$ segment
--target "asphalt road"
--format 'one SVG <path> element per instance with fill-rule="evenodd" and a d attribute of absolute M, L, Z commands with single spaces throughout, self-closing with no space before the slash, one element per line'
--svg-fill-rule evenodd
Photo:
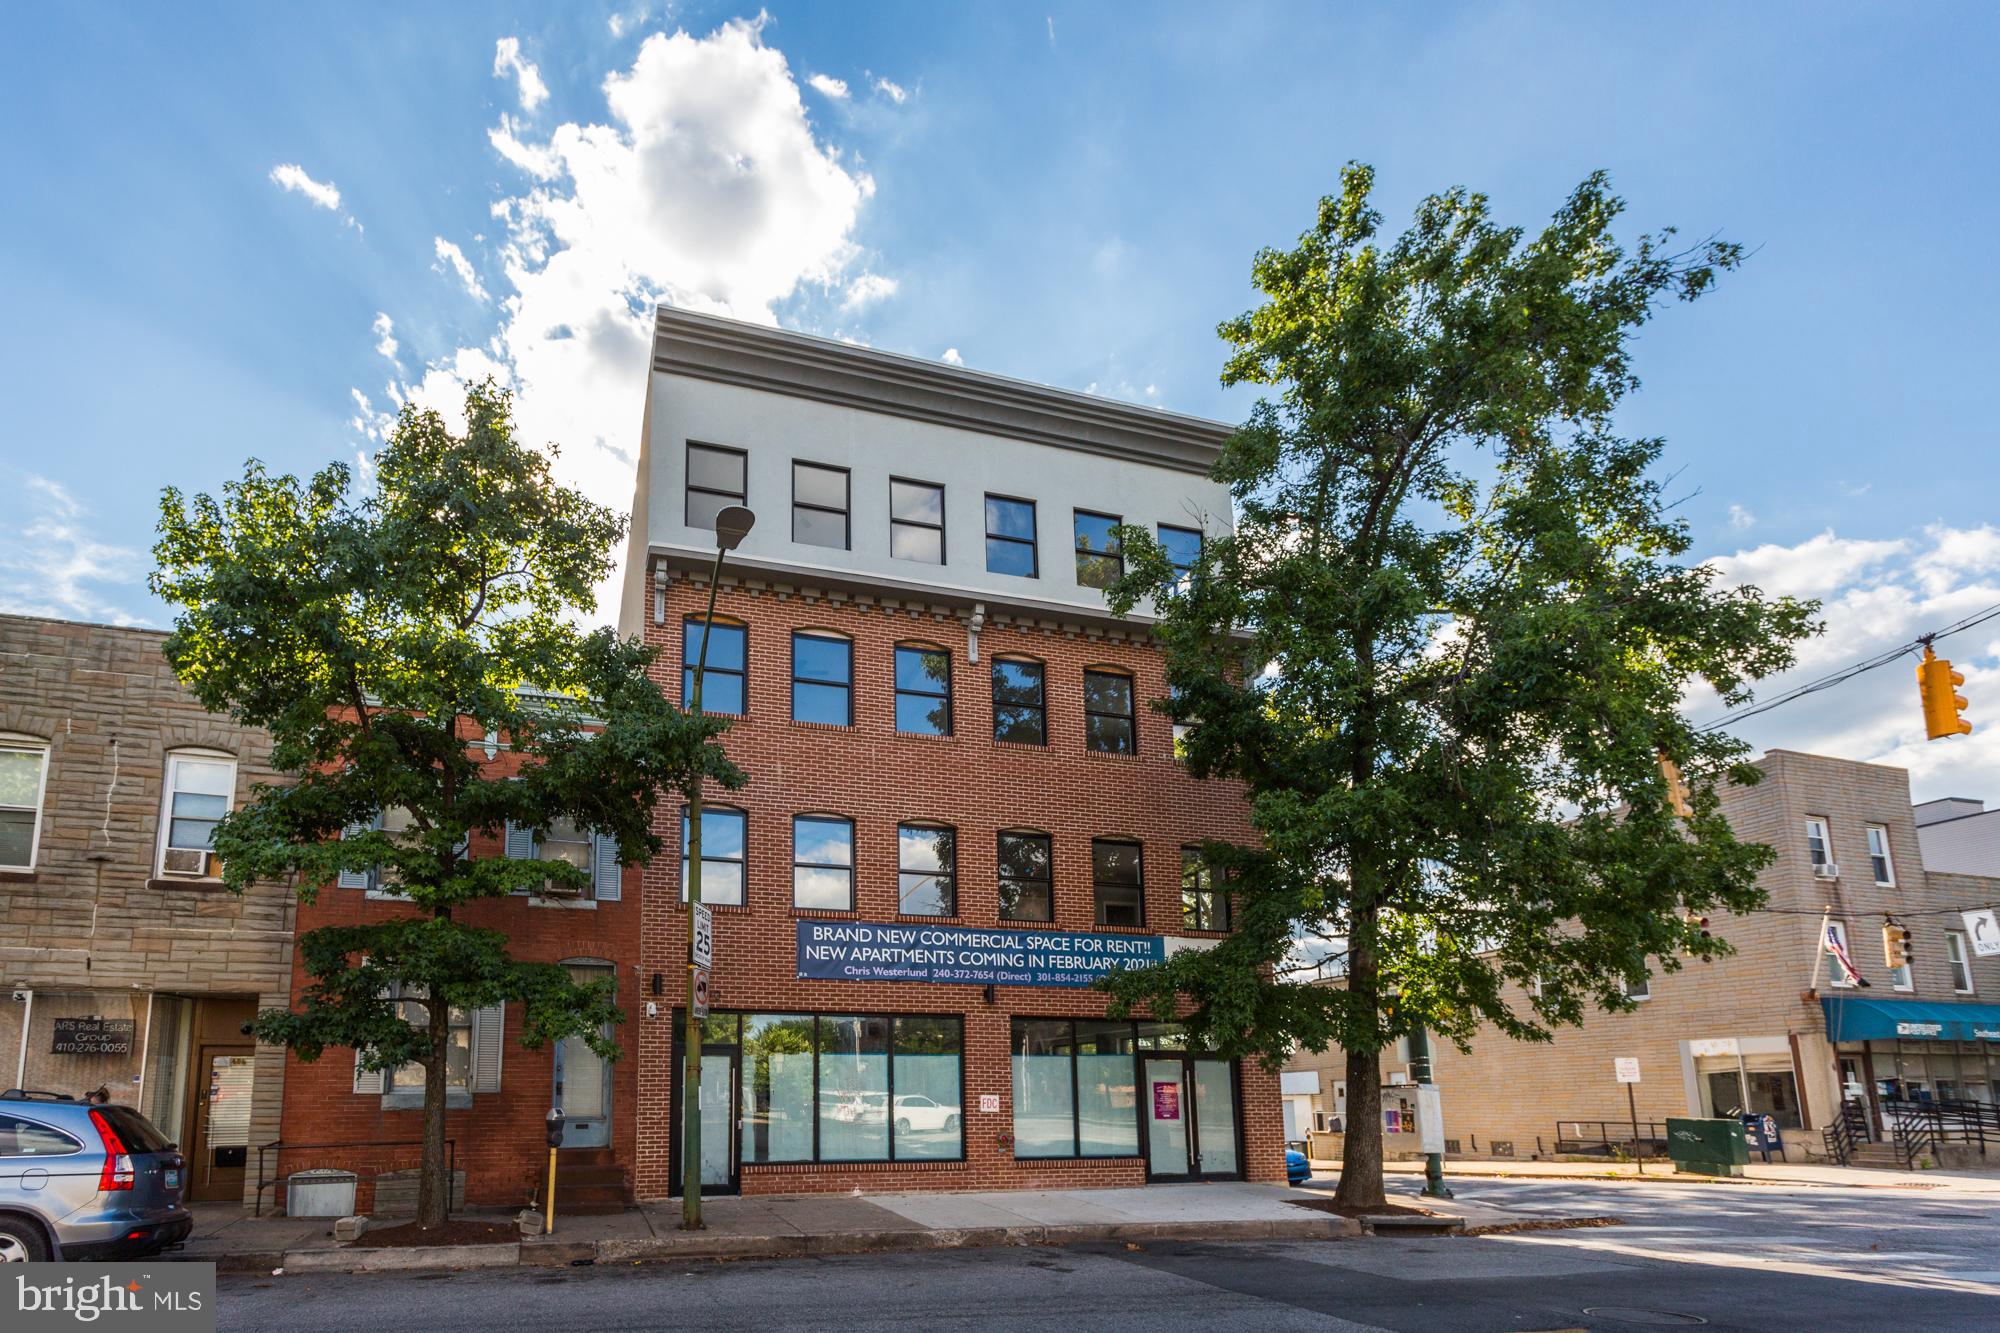
<path fill-rule="evenodd" d="M 1626 1218 L 1626 1226 L 1463 1238 L 1372 1239 L 1327 1243 L 1093 1245 L 747 1262 L 412 1275 L 223 1278 L 219 1327 L 308 1333 L 380 1326 L 415 1326 L 429 1333 L 516 1328 L 781 1330 L 830 1328 L 1045 1329 L 1393 1329 L 1412 1333 L 1693 1326 L 1747 1330 L 2000 1329 L 2000 1196 L 1942 1198 L 1922 1192 L 1481 1180 L 1463 1187 L 1468 1196 L 1529 1215 L 1594 1212 Z"/>

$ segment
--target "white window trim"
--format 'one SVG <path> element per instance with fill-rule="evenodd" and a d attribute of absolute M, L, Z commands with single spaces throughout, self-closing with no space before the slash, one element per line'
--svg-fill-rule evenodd
<path fill-rule="evenodd" d="M 1651 988 L 1651 978 L 1649 972 L 1636 979 L 1626 978 L 1623 984 L 1623 994 L 1636 1003 L 1643 1003 L 1653 998 Z"/>
<path fill-rule="evenodd" d="M 1946 932 L 1946 951 L 1948 964 L 1952 970 L 1952 983 L 1954 994 L 1975 995 L 1976 990 L 1970 963 L 1970 955 L 1966 933 L 1958 931 Z M 1966 983 L 1962 988 L 1958 983 L 1961 975 Z"/>
<path fill-rule="evenodd" d="M 153 866 L 156 877 L 195 883 L 214 883 L 220 881 L 218 876 L 186 874 L 166 871 L 164 860 L 170 834 L 172 799 L 175 790 L 174 773 L 181 760 L 227 763 L 231 771 L 230 790 L 224 814 L 233 812 L 237 779 L 240 775 L 236 756 L 227 752 L 197 748 L 183 748 L 167 752 L 162 770 L 163 786 L 158 813 L 158 828 Z"/>
<path fill-rule="evenodd" d="M 1830 824 L 1824 817 L 1808 816 L 1805 821 L 1807 839 L 1806 846 L 1810 866 L 1816 867 L 1825 864 L 1835 864 L 1831 841 Z M 1813 833 L 1817 829 L 1823 857 L 1814 860 L 1812 848 Z"/>
<path fill-rule="evenodd" d="M 1891 842 L 1887 826 L 1879 824 L 1870 824 L 1866 826 L 1872 877 L 1875 854 L 1875 839 L 1879 835 L 1881 847 L 1881 859 L 1888 872 L 1888 878 L 1874 878 L 1874 883 L 1880 887 L 1895 887 L 1896 879 Z"/>
<path fill-rule="evenodd" d="M 1914 986 L 1911 966 L 1906 964 L 1891 971 L 1891 979 L 1892 989 L 1899 992 L 1914 992 Z"/>
<path fill-rule="evenodd" d="M 38 866 L 39 840 L 46 803 L 46 791 L 51 761 L 51 747 L 49 742 L 34 737 L 4 733 L 0 733 L 0 750 L 40 754 L 41 762 L 40 773 L 33 807 L 34 817 L 31 829 L 28 859 L 25 865 L 0 865 L 0 870 L 30 872 Z"/>

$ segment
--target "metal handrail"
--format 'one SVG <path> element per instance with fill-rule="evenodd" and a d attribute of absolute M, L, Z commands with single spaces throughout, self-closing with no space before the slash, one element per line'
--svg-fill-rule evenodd
<path fill-rule="evenodd" d="M 1607 1154 L 1614 1148 L 1628 1147 L 1639 1141 L 1660 1145 L 1667 1143 L 1664 1122 L 1642 1120 L 1638 1122 L 1638 1133 L 1636 1139 L 1632 1120 L 1581 1120 L 1564 1118 L 1556 1123 L 1554 1151 L 1560 1153 L 1567 1150 L 1565 1145 L 1575 1144 L 1578 1151 L 1585 1147 L 1601 1147 Z M 1565 1133 L 1572 1128 L 1576 1133 Z"/>
<path fill-rule="evenodd" d="M 423 1147 L 424 1139 L 417 1139 L 306 1143 L 292 1143 L 279 1140 L 257 1146 L 257 1182 L 253 1215 L 260 1217 L 264 1192 L 282 1183 L 284 1178 L 281 1173 L 266 1177 L 266 1153 L 364 1148 Z M 451 1215 L 452 1187 L 456 1180 L 455 1138 L 449 1137 L 444 1141 L 447 1151 L 447 1176 L 445 1194 L 445 1207 L 447 1219 Z M 354 1172 L 357 1179 L 377 1180 L 387 1172 L 378 1172 L 371 1174 Z"/>

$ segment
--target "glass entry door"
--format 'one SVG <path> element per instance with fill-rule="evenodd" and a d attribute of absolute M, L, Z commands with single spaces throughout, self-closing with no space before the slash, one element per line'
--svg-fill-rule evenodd
<path fill-rule="evenodd" d="M 1145 1118 L 1149 1177 L 1155 1179 L 1187 1178 L 1193 1174 L 1192 1136 L 1190 1132 L 1190 1100 L 1187 1096 L 1187 1061 L 1181 1056 L 1164 1058 L 1147 1057 L 1142 1060 L 1142 1094 Z"/>
<path fill-rule="evenodd" d="M 1149 1180 L 1232 1179 L 1241 1177 L 1233 1065 L 1227 1060 L 1176 1055 L 1148 1055 L 1141 1058 L 1141 1112 L 1145 1129 Z"/>
<path fill-rule="evenodd" d="M 582 1037 L 568 1037 L 554 1044 L 553 1106 L 564 1114 L 563 1148 L 600 1148 L 609 1146 L 612 1097 L 612 1065 L 594 1052 Z M 584 984 L 615 976 L 614 968 L 594 964 L 570 964 L 568 969 L 574 981 Z"/>

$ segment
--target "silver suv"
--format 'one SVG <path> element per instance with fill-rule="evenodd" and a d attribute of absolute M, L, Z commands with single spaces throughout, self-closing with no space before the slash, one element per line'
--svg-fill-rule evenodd
<path fill-rule="evenodd" d="M 183 1202 L 186 1166 L 180 1153 L 142 1114 L 125 1105 L 88 1103 L 57 1094 L 16 1090 L 0 1093 L 0 1262 L 125 1259 L 151 1255 L 183 1240 L 192 1229 L 192 1216 Z"/>

